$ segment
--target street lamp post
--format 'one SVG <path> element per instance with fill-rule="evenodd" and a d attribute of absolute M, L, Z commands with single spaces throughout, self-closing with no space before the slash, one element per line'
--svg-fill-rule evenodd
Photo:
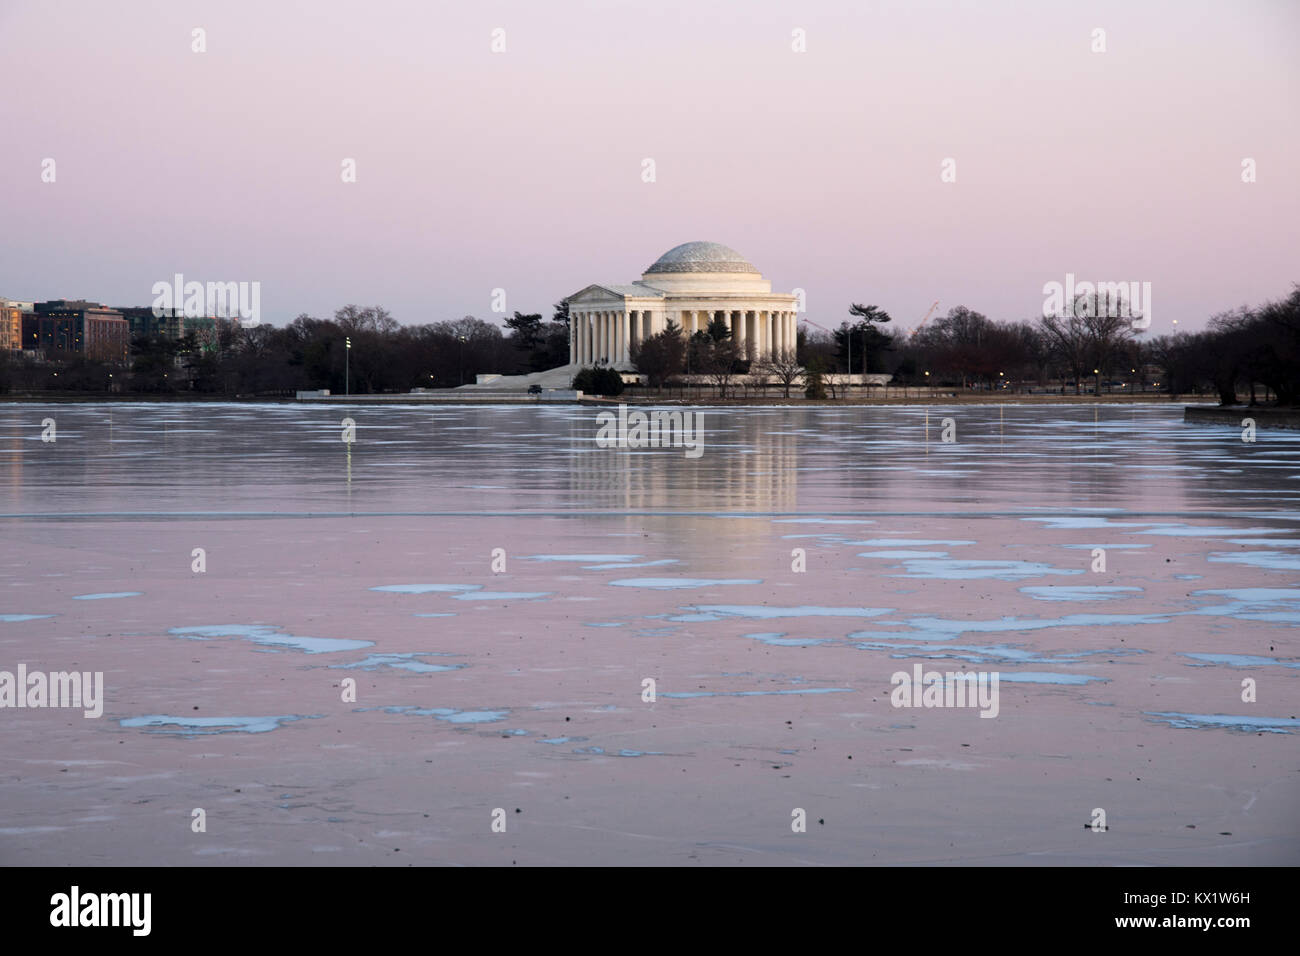
<path fill-rule="evenodd" d="M 345 337 L 345 395 L 350 396 L 350 350 L 351 348 L 350 337 Z"/>
<path fill-rule="evenodd" d="M 467 338 L 463 335 L 456 336 L 460 343 L 460 359 L 459 364 L 460 380 L 460 384 L 464 385 L 464 367 L 463 363 L 464 345 Z"/>

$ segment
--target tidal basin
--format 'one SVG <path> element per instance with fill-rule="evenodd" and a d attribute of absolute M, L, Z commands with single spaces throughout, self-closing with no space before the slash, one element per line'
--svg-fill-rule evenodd
<path fill-rule="evenodd" d="M 601 409 L 577 405 L 393 407 L 268 404 L 7 404 L 0 411 L 0 671 L 103 673 L 99 718 L 69 707 L 1 705 L 0 861 L 11 864 L 320 865 L 1299 864 L 1300 432 L 1184 425 L 1182 406 L 674 407 L 697 414 L 688 449 L 599 442 Z M 922 706 L 923 674 L 997 674 L 995 707 Z M 890 676 L 918 674 L 910 706 L 896 706 Z"/>

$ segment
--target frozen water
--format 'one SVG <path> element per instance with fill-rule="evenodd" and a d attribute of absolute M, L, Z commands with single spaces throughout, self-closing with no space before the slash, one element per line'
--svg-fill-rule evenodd
<path fill-rule="evenodd" d="M 167 633 L 187 639 L 200 640 L 228 637 L 240 637 L 263 646 L 295 648 L 311 654 L 328 653 L 363 649 L 374 645 L 374 641 L 309 637 L 286 634 L 276 627 L 264 625 L 240 625 L 228 624 L 171 628 Z"/>
<path fill-rule="evenodd" d="M 150 715 L 142 717 L 124 719 L 119 722 L 122 727 L 148 729 L 153 733 L 171 734 L 182 736 L 196 736 L 237 732 L 248 733 L 263 733 L 277 729 L 285 723 L 305 719 L 318 718 L 292 715 L 257 717 L 177 717 L 161 715 Z"/>
<path fill-rule="evenodd" d="M 707 579 L 685 578 L 637 578 L 609 581 L 611 585 L 623 587 L 659 589 L 690 589 L 729 585 L 748 585 L 761 584 L 762 581 L 755 579 Z"/>
<path fill-rule="evenodd" d="M 1165 712 L 1146 712 L 1148 716 L 1167 722 L 1173 727 L 1186 729 L 1215 728 L 1253 732 L 1289 733 L 1300 728 L 1300 719 L 1226 715 L 1213 715 Z"/>
<path fill-rule="evenodd" d="M 402 832 L 401 857 L 480 865 L 501 862 L 476 808 L 531 804 L 519 849 L 533 862 L 667 865 L 691 858 L 776 864 L 1097 862 L 1066 839 L 1060 794 L 1085 793 L 1109 776 L 1125 789 L 1124 841 L 1104 848 L 1107 865 L 1294 865 L 1300 858 L 1293 817 L 1300 791 L 1284 735 L 1296 733 L 1300 610 L 1300 435 L 1263 428 L 1259 444 L 1243 447 L 1236 430 L 1185 426 L 1179 405 L 711 408 L 703 457 L 613 454 L 595 446 L 595 407 L 385 405 L 0 403 L 7 476 L 0 486 L 3 663 L 105 671 L 108 721 L 32 711 L 0 722 L 10 773 L 0 785 L 9 862 L 70 866 L 92 843 L 109 863 L 183 865 L 194 862 L 193 841 L 156 840 L 157 807 L 190 808 L 215 792 L 232 817 L 215 850 L 298 866 L 326 847 L 340 864 L 381 865 Z M 896 714 L 888 700 L 888 675 L 913 665 L 998 671 L 1005 686 L 1000 716 Z M 731 809 L 793 807 L 792 784 L 836 825 L 805 840 L 779 840 L 780 819 Z M 114 820 L 99 838 L 40 841 L 12 836 L 74 826 L 90 814 Z M 1182 821 L 1219 821 L 1233 840 L 1169 839 L 1172 808 Z M 1258 678 L 1261 703 L 1229 716 L 1244 677 Z M 961 444 L 940 446 L 934 420 L 956 417 Z M 58 445 L 32 440 L 45 415 L 59 418 Z M 492 548 L 508 550 L 509 574 L 491 573 Z M 207 574 L 190 573 L 189 552 L 207 548 Z M 960 799 L 934 775 L 961 769 Z M 357 420 L 356 443 L 338 440 L 343 416 Z M 646 676 L 658 681 L 656 705 L 638 699 Z M 1091 572 L 1089 550 L 1107 549 L 1107 571 Z M 357 702 L 339 700 L 344 676 L 356 677 Z M 981 827 L 978 811 L 993 805 L 1004 823 Z M 791 566 L 793 547 L 806 548 L 806 573 Z M 700 812 L 675 814 L 684 793 Z"/>
<path fill-rule="evenodd" d="M 1048 601 L 1064 601 L 1079 602 L 1111 600 L 1130 596 L 1135 593 L 1142 593 L 1143 588 L 1132 586 L 1099 586 L 1028 586 L 1019 588 L 1020 592 L 1039 600 Z"/>

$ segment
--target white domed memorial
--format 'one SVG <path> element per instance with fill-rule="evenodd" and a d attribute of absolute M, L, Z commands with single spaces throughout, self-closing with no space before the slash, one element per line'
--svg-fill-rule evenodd
<path fill-rule="evenodd" d="M 796 348 L 796 295 L 771 292 L 771 283 L 741 254 L 719 242 L 686 242 L 667 251 L 631 284 L 593 284 L 566 298 L 570 313 L 570 367 L 605 364 L 621 370 L 631 370 L 630 352 L 633 345 L 665 330 L 670 319 L 689 336 L 705 329 L 713 318 L 725 320 L 742 355 L 753 361 Z"/>

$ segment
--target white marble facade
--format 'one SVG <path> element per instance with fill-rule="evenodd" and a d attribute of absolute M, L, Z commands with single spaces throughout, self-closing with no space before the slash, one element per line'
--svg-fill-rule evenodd
<path fill-rule="evenodd" d="M 570 309 L 570 364 L 580 366 L 603 364 L 629 370 L 632 345 L 664 330 L 671 319 L 688 336 L 705 329 L 714 316 L 726 320 L 742 356 L 755 360 L 796 349 L 796 295 L 771 293 L 771 283 L 737 252 L 716 242 L 689 242 L 669 250 L 631 285 L 592 285 L 566 298 Z"/>

